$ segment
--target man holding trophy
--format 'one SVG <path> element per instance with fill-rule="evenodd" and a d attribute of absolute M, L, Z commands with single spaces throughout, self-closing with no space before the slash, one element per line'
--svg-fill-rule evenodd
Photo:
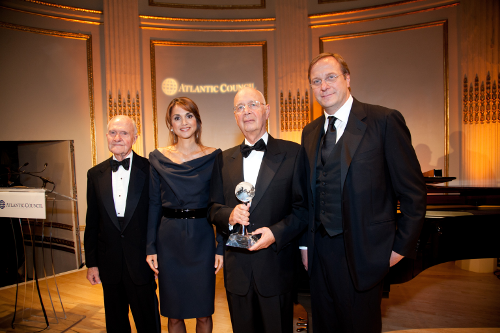
<path fill-rule="evenodd" d="M 224 257 L 224 278 L 233 331 L 235 333 L 265 332 L 272 333 L 293 331 L 293 316 L 292 289 L 296 247 L 289 244 L 307 227 L 307 206 L 304 157 L 303 150 L 297 143 L 276 139 L 267 134 L 266 125 L 270 110 L 261 92 L 252 88 L 242 88 L 234 98 L 234 114 L 237 124 L 246 139 L 242 144 L 222 152 L 216 159 L 211 180 L 209 218 L 217 227 L 227 240 Z"/>

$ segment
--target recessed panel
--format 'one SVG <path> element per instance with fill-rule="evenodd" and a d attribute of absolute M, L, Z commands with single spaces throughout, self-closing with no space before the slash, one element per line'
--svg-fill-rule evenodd
<path fill-rule="evenodd" d="M 405 118 L 412 135 L 412 142 L 416 150 L 423 171 L 437 168 L 444 169 L 445 137 L 445 99 L 444 62 L 443 49 L 444 45 L 443 26 L 439 25 L 414 29 L 403 29 L 393 31 L 367 34 L 361 37 L 345 35 L 337 39 L 324 37 L 324 52 L 340 53 L 345 58 L 351 73 L 351 87 L 353 97 L 363 102 L 380 105 L 395 109 L 401 112 Z"/>
<path fill-rule="evenodd" d="M 0 28 L 0 40 L 2 47 L 0 53 L 1 74 L 0 85 L 0 106 L 4 127 L 0 134 L 0 140 L 18 141 L 61 140 L 74 140 L 78 151 L 88 158 L 86 166 L 91 166 L 91 144 L 88 65 L 87 52 L 87 41 L 83 39 L 63 38 L 57 34 L 49 35 L 28 31 L 22 31 Z M 43 32 L 49 34 L 50 29 Z"/>
<path fill-rule="evenodd" d="M 262 42 L 247 45 L 243 43 L 189 44 L 181 45 L 171 45 L 165 44 L 155 45 L 155 62 L 158 146 L 163 147 L 169 145 L 169 135 L 165 120 L 167 108 L 172 99 L 179 97 L 188 97 L 196 103 L 199 109 L 203 125 L 202 141 L 204 145 L 225 149 L 241 143 L 244 138 L 236 124 L 233 111 L 233 102 L 236 92 L 243 87 L 247 86 L 256 88 L 264 93 L 264 84 L 265 62 L 263 58 L 263 49 L 266 45 Z"/>

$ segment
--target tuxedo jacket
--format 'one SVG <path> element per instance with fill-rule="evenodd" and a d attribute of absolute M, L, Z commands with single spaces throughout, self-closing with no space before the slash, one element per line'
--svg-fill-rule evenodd
<path fill-rule="evenodd" d="M 247 229 L 250 233 L 261 227 L 269 227 L 276 240 L 270 247 L 255 252 L 231 247 L 225 247 L 224 260 L 224 278 L 227 291 L 239 295 L 245 295 L 249 289 L 252 275 L 258 291 L 261 295 L 267 297 L 279 295 L 291 291 L 297 247 L 290 245 L 307 225 L 307 208 L 306 185 L 303 149 L 296 143 L 275 139 L 269 136 L 267 150 L 264 155 L 255 187 L 255 195 L 250 208 L 250 224 Z M 216 159 L 211 180 L 209 218 L 217 227 L 218 231 L 227 239 L 229 232 L 229 217 L 234 207 L 240 203 L 235 196 L 236 185 L 244 180 L 242 156 L 239 145 L 220 153 Z M 238 228 L 234 228 L 233 232 L 237 232 Z"/>
<path fill-rule="evenodd" d="M 360 291 L 368 290 L 381 281 L 388 271 L 390 258 L 392 251 L 411 258 L 416 256 L 416 245 L 424 220 L 426 208 L 426 187 L 417 157 L 411 143 L 410 133 L 400 112 L 379 106 L 362 103 L 354 99 L 343 137 L 341 152 L 341 201 L 345 248 L 349 270 L 355 287 Z M 320 141 L 324 131 L 325 116 L 323 115 L 303 128 L 302 143 L 307 156 L 306 166 L 308 178 L 309 208 L 309 225 L 307 238 L 309 270 L 318 263 L 313 262 L 315 223 L 316 167 L 317 155 L 320 151 Z M 399 199 L 401 214 L 397 215 L 397 205 Z"/>
<path fill-rule="evenodd" d="M 111 161 L 113 157 L 88 170 L 86 225 L 84 239 L 86 267 L 98 267 L 101 281 L 107 284 L 115 284 L 121 282 L 122 265 L 127 265 L 128 271 L 133 282 L 137 285 L 149 284 L 154 278 L 154 274 L 146 261 L 146 243 L 148 216 L 149 194 L 149 176 L 150 168 L 148 160 L 134 153 L 131 168 L 124 220 L 124 227 L 122 231 L 117 218 L 113 197 Z"/>

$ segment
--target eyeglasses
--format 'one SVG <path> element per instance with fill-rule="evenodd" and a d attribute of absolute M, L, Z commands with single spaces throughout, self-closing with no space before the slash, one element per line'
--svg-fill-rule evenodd
<path fill-rule="evenodd" d="M 318 78 L 312 80 L 310 85 L 314 88 L 318 88 L 322 86 L 322 82 L 324 81 L 329 87 L 331 83 L 332 84 L 336 82 L 336 80 L 342 75 L 330 74 L 323 80 L 322 80 Z"/>
<path fill-rule="evenodd" d="M 251 101 L 247 104 L 242 103 L 233 107 L 234 112 L 236 113 L 240 113 L 244 111 L 247 107 L 251 110 L 254 111 L 258 110 L 260 106 L 264 105 L 266 104 L 258 101 Z"/>

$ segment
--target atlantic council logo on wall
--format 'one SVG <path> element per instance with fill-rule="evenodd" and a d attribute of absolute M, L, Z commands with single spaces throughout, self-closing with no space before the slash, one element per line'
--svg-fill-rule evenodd
<path fill-rule="evenodd" d="M 5 207 L 5 201 L 4 200 L 0 200 L 0 209 L 4 209 Z"/>
<path fill-rule="evenodd" d="M 175 95 L 177 93 L 178 87 L 178 83 L 175 79 L 171 78 L 166 78 L 162 83 L 162 90 L 166 95 L 171 96 Z"/>
<path fill-rule="evenodd" d="M 213 85 L 205 85 L 187 84 L 183 83 L 179 84 L 178 81 L 173 78 L 166 78 L 162 83 L 161 87 L 163 92 L 168 96 L 172 96 L 178 93 L 205 93 L 209 94 L 228 93 L 234 93 L 240 90 L 245 87 L 250 87 L 255 88 L 255 83 L 242 83 L 228 84 L 224 83 Z"/>

